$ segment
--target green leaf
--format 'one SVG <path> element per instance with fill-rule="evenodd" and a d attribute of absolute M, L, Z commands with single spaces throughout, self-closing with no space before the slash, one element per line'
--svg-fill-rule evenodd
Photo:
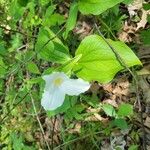
<path fill-rule="evenodd" d="M 51 5 L 53 6 L 49 6 L 46 11 L 45 16 L 43 18 L 43 23 L 42 21 L 43 26 L 50 25 L 50 20 L 51 22 L 50 18 L 56 7 L 54 6 L 56 5 Z"/>
<path fill-rule="evenodd" d="M 122 103 L 119 107 L 118 114 L 117 112 L 118 116 L 123 117 L 124 117 L 128 116 L 133 115 L 133 106 L 132 105 L 123 103 L 123 105 Z"/>
<path fill-rule="evenodd" d="M 123 130 L 128 128 L 127 122 L 123 119 L 121 118 L 117 119 L 116 118 L 113 122 L 113 126 L 114 125 Z"/>
<path fill-rule="evenodd" d="M 138 147 L 140 146 L 136 145 L 131 145 L 128 150 L 138 150 Z"/>
<path fill-rule="evenodd" d="M 65 22 L 64 16 L 61 15 L 57 13 L 55 13 L 51 15 L 47 18 L 45 18 L 45 21 L 43 23 L 44 26 L 51 26 L 60 25 Z"/>
<path fill-rule="evenodd" d="M 40 74 L 40 72 L 36 64 L 32 62 L 29 62 L 27 65 L 27 70 L 32 73 L 36 74 Z"/>
<path fill-rule="evenodd" d="M 79 3 L 79 9 L 81 12 L 81 13 L 85 14 L 89 14 L 98 15 L 102 13 L 108 9 L 114 6 L 123 1 L 125 0 L 104 0 L 106 1 L 98 0 L 80 0 Z"/>
<path fill-rule="evenodd" d="M 22 136 L 18 136 L 16 132 L 15 134 L 14 132 L 10 134 L 10 137 L 13 145 L 13 149 L 18 150 L 22 150 L 23 146 L 24 146 L 23 141 L 23 137 Z"/>
<path fill-rule="evenodd" d="M 4 41 L 0 41 L 0 55 L 5 56 L 7 53 L 7 49 L 5 47 Z M 0 36 L 1 36 L 1 35 L 0 34 Z"/>
<path fill-rule="evenodd" d="M 58 71 L 62 71 L 69 75 L 70 75 L 73 68 L 79 60 L 80 59 L 82 55 L 78 55 L 76 56 L 72 59 L 65 63 L 56 70 Z"/>
<path fill-rule="evenodd" d="M 48 4 L 51 0 L 39 0 L 40 4 L 43 6 Z"/>
<path fill-rule="evenodd" d="M 25 7 L 20 7 L 20 6 L 17 1 L 18 0 L 15 0 L 11 2 L 11 6 L 9 8 L 9 12 L 8 10 L 9 15 L 13 17 L 12 20 L 13 21 L 18 21 L 16 20 L 20 19 L 23 14 L 25 9 L 23 8 Z M 14 19 L 15 20 L 13 20 L 13 19 Z"/>
<path fill-rule="evenodd" d="M 72 105 L 75 105 L 77 101 L 77 97 L 75 96 L 69 97 L 71 96 L 66 96 L 64 101 L 63 105 L 52 111 L 47 111 L 47 115 L 50 117 L 60 113 L 66 112 L 71 106 L 72 108 Z"/>
<path fill-rule="evenodd" d="M 102 108 L 107 115 L 113 117 L 111 116 L 115 117 L 116 116 L 116 112 L 113 106 L 109 104 L 104 104 L 102 107 Z"/>
<path fill-rule="evenodd" d="M 147 3 L 143 4 L 143 8 L 146 10 L 150 10 L 150 4 L 149 3 L 145 4 Z"/>
<path fill-rule="evenodd" d="M 29 0 L 18 0 L 19 5 L 23 7 L 25 7 L 28 3 Z"/>
<path fill-rule="evenodd" d="M 7 67 L 4 62 L 1 56 L 0 58 L 0 77 L 4 77 L 4 74 L 5 76 L 7 69 L 6 71 Z"/>
<path fill-rule="evenodd" d="M 75 118 L 77 120 L 82 120 L 83 119 L 83 115 L 82 117 L 81 113 L 85 108 L 85 106 L 83 105 L 75 105 L 75 106 L 68 109 L 66 113 L 66 114 L 70 121 L 71 120 Z"/>
<path fill-rule="evenodd" d="M 133 3 L 133 0 L 124 0 L 123 3 L 125 4 L 129 4 Z"/>
<path fill-rule="evenodd" d="M 77 76 L 84 79 L 85 80 L 91 81 L 94 80 L 98 81 L 102 83 L 107 83 L 111 81 L 113 79 L 117 72 L 125 68 L 120 64 L 120 63 L 112 50 L 108 45 L 103 39 L 103 38 L 97 35 L 93 35 L 86 37 L 81 43 L 76 51 L 76 55 L 80 55 L 81 54 L 82 56 L 74 68 L 74 70 Z M 127 45 L 122 42 L 109 40 L 109 43 L 115 48 L 118 53 L 126 63 L 128 66 L 129 67 L 136 65 L 141 65 L 141 63 L 140 61 L 133 52 Z"/>
<path fill-rule="evenodd" d="M 8 50 L 10 52 L 16 51 L 21 45 L 22 44 L 21 41 L 21 36 L 19 34 L 15 34 L 17 35 L 13 36 L 12 35 L 11 46 Z"/>
<path fill-rule="evenodd" d="M 67 20 L 66 26 L 66 30 L 64 36 L 65 40 L 67 38 L 69 31 L 71 31 L 75 26 L 78 12 L 78 4 L 76 3 L 72 3 L 70 7 L 69 16 Z"/>
<path fill-rule="evenodd" d="M 149 41 L 150 37 L 150 29 L 146 30 L 143 30 L 140 35 L 141 41 L 146 45 L 150 45 L 150 39 Z"/>
<path fill-rule="evenodd" d="M 38 36 L 38 40 L 37 40 L 35 48 L 36 48 L 36 52 L 38 53 L 39 58 L 43 59 L 44 60 L 58 63 L 62 63 L 66 62 L 70 60 L 70 57 L 69 52 L 66 46 L 64 46 L 62 42 L 59 39 L 54 36 L 56 36 L 50 29 L 46 28 L 41 28 L 39 33 Z"/>

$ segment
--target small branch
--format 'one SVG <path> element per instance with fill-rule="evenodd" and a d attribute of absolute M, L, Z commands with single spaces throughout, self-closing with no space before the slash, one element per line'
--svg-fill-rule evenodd
<path fill-rule="evenodd" d="M 44 129 L 43 128 L 39 118 L 38 115 L 35 105 L 34 100 L 31 93 L 30 94 L 31 100 L 33 107 L 36 117 L 37 120 L 41 131 L 42 135 L 47 146 L 48 150 L 50 150 L 50 147 L 45 137 Z"/>

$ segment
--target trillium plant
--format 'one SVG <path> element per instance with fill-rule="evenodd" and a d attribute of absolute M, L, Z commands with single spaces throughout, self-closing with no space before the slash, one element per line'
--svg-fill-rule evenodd
<path fill-rule="evenodd" d="M 54 110 L 62 105 L 64 101 L 66 93 L 68 95 L 74 96 L 72 95 L 78 95 L 88 90 L 90 86 L 91 85 L 87 82 L 81 79 L 70 79 L 65 73 L 61 72 L 53 72 L 52 74 L 43 76 L 42 78 L 45 80 L 45 87 L 44 92 L 42 96 L 41 104 L 44 108 L 46 110 Z"/>
<path fill-rule="evenodd" d="M 120 56 L 125 63 L 126 63 L 127 67 L 131 67 L 137 65 L 141 65 L 141 62 L 131 49 L 124 43 L 120 41 L 115 41 L 108 39 L 104 40 L 101 36 L 95 35 L 91 35 L 84 38 L 81 42 L 75 53 L 75 57 L 70 56 L 68 48 L 61 43 L 58 39 L 55 41 L 50 41 L 46 47 L 39 53 L 39 57 L 47 61 L 59 64 L 61 65 L 53 70 L 55 71 L 50 74 L 42 76 L 45 81 L 44 93 L 43 91 L 41 103 L 45 110 L 54 110 L 61 106 L 63 103 L 66 95 L 76 96 L 88 90 L 90 86 L 90 81 L 97 81 L 101 83 L 106 83 L 110 82 L 119 71 L 126 69 L 118 60 L 116 56 L 106 41 L 107 40 Z M 48 29 L 41 29 L 36 46 L 37 51 L 44 45 L 41 45 L 43 39 L 48 39 L 47 34 L 52 32 Z M 65 74 L 75 74 L 78 79 L 71 79 Z M 49 32 L 45 34 L 48 30 Z"/>

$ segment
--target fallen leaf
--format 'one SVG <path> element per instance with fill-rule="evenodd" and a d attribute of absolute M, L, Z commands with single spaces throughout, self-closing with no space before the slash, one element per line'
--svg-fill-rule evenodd
<path fill-rule="evenodd" d="M 147 17 L 150 13 L 149 9 L 148 11 L 147 11 L 143 9 L 142 10 L 142 16 L 140 22 L 137 23 L 137 26 L 136 31 L 140 29 L 141 28 L 145 28 L 145 27 L 147 23 Z"/>

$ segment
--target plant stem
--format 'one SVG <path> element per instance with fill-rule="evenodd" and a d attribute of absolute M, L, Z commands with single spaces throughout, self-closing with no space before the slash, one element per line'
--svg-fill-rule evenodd
<path fill-rule="evenodd" d="M 33 107 L 36 117 L 37 120 L 41 131 L 43 137 L 45 142 L 48 149 L 49 150 L 50 150 L 50 147 L 45 137 L 44 129 L 43 128 L 39 118 L 37 112 L 35 105 L 34 100 L 31 93 L 30 94 L 31 100 Z"/>

